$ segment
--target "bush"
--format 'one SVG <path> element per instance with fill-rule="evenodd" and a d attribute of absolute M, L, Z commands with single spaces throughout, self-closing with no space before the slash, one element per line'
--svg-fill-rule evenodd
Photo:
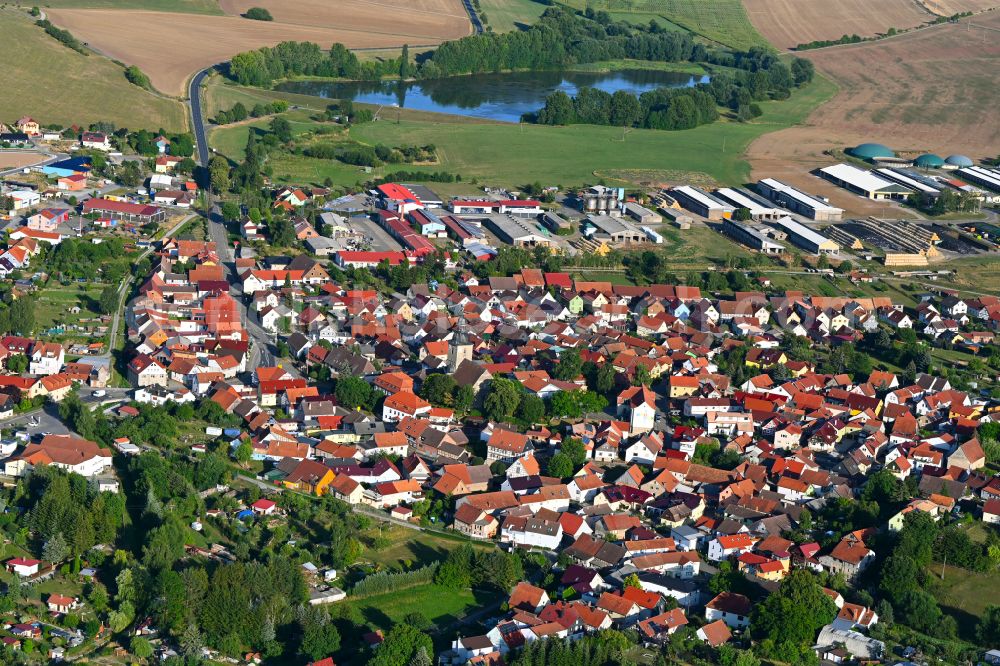
<path fill-rule="evenodd" d="M 89 55 L 83 44 L 72 35 L 69 31 L 56 27 L 46 19 L 36 21 L 36 24 L 44 29 L 46 33 L 70 48 L 84 55 Z"/>
<path fill-rule="evenodd" d="M 136 66 L 132 65 L 125 69 L 125 78 L 131 83 L 143 89 L 151 89 L 151 82 L 147 75 Z"/>
<path fill-rule="evenodd" d="M 265 8 L 257 7 L 253 7 L 248 9 L 244 15 L 245 18 L 262 21 L 273 21 L 273 18 L 269 11 Z"/>

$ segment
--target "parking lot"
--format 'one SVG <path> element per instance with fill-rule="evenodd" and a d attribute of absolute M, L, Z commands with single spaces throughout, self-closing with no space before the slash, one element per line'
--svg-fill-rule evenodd
<path fill-rule="evenodd" d="M 350 225 L 360 233 L 365 235 L 370 240 L 372 251 L 401 251 L 403 246 L 377 224 L 371 220 L 359 216 L 350 218 Z"/>

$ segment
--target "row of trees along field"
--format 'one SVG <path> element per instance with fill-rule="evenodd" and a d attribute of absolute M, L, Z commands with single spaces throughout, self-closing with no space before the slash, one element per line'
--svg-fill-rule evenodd
<path fill-rule="evenodd" d="M 794 88 L 808 83 L 815 76 L 812 62 L 796 58 L 790 66 L 766 49 L 755 47 L 748 52 L 713 54 L 713 60 L 727 68 L 727 72 L 715 74 L 710 82 L 687 88 L 659 88 L 637 96 L 626 91 L 612 93 L 585 87 L 573 98 L 559 90 L 547 97 L 545 106 L 536 114 L 525 119 L 543 124 L 562 125 L 578 123 L 672 130 L 688 129 L 718 120 L 718 106 L 730 108 L 738 120 L 744 121 L 760 115 L 761 111 L 756 102 L 771 99 L 786 99 Z"/>

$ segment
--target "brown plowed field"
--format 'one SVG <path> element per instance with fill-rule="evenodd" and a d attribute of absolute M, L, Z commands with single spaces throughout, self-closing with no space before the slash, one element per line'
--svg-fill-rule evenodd
<path fill-rule="evenodd" d="M 755 179 L 766 176 L 778 177 L 831 197 L 835 204 L 872 213 L 878 207 L 809 175 L 808 171 L 835 161 L 824 151 L 839 150 L 868 141 L 883 143 L 902 153 L 934 152 L 943 155 L 961 153 L 975 158 L 1000 155 L 1000 91 L 996 73 L 1000 68 L 1000 11 L 973 17 L 971 30 L 965 23 L 940 25 L 882 41 L 832 48 L 802 53 L 816 64 L 817 70 L 837 83 L 840 89 L 835 97 L 812 113 L 804 124 L 762 136 L 751 144 L 747 153 Z"/>
<path fill-rule="evenodd" d="M 333 2 L 325 0 L 219 0 L 220 9 L 228 15 L 239 16 L 252 7 L 263 7 L 272 14 L 275 23 L 339 28 L 352 30 L 386 32 L 422 36 L 426 43 L 439 41 L 443 35 L 451 38 L 463 36 L 469 32 L 469 20 L 459 0 L 415 0 L 408 2 L 401 0 L 340 0 Z"/>
<path fill-rule="evenodd" d="M 982 11 L 993 8 L 1000 7 L 1000 0 L 919 0 L 926 8 L 932 12 L 942 16 L 949 16 L 967 11 L 976 12 Z"/>
<path fill-rule="evenodd" d="M 914 0 L 829 0 L 744 0 L 748 15 L 755 28 L 776 47 L 786 49 L 817 40 L 833 40 L 845 35 L 873 36 L 885 32 L 890 28 L 908 28 L 923 24 L 935 18 L 928 11 L 924 11 Z M 946 3 L 959 4 L 964 0 L 941 0 Z"/>
<path fill-rule="evenodd" d="M 0 168 L 4 169 L 26 167 L 40 162 L 46 159 L 43 154 L 31 152 L 20 152 L 16 151 L 8 152 L 0 152 Z"/>
<path fill-rule="evenodd" d="M 272 22 L 255 21 L 233 16 L 213 16 L 138 10 L 78 9 L 48 9 L 47 16 L 56 24 L 105 55 L 142 69 L 158 90 L 171 95 L 185 95 L 185 83 L 193 73 L 207 66 L 228 60 L 233 54 L 285 41 L 313 41 L 326 48 L 339 41 L 351 49 L 398 47 L 405 43 L 427 45 L 468 35 L 472 29 L 459 0 L 416 0 L 412 4 L 398 0 L 383 0 L 379 3 L 351 0 L 333 3 L 320 0 L 224 0 L 223 8 L 236 13 L 244 6 L 270 6 L 276 20 Z"/>

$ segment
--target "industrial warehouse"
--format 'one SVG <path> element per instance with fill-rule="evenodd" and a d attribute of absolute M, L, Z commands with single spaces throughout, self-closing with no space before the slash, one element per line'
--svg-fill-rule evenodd
<path fill-rule="evenodd" d="M 719 199 L 696 187 L 684 185 L 673 188 L 671 192 L 678 202 L 687 209 L 709 220 L 718 221 L 729 218 L 734 213 L 735 207 Z"/>
<path fill-rule="evenodd" d="M 871 200 L 903 200 L 914 191 L 909 188 L 903 186 L 898 183 L 887 180 L 871 172 L 865 171 L 854 166 L 842 163 L 820 169 L 819 173 L 822 177 L 847 190 Z"/>
<path fill-rule="evenodd" d="M 813 220 L 831 222 L 841 220 L 845 210 L 833 206 L 826 202 L 801 191 L 776 179 L 764 178 L 758 182 L 757 187 L 759 192 L 770 200 L 791 211 Z"/>
<path fill-rule="evenodd" d="M 737 208 L 744 208 L 748 210 L 753 220 L 775 220 L 787 214 L 779 208 L 771 206 L 768 201 L 755 194 L 744 189 L 724 188 L 719 188 L 712 193 L 717 197 L 731 204 Z"/>
<path fill-rule="evenodd" d="M 789 217 L 785 217 L 771 223 L 786 233 L 790 242 L 802 249 L 812 254 L 836 254 L 840 249 L 839 245 L 835 242 Z"/>
<path fill-rule="evenodd" d="M 648 240 L 646 233 L 627 220 L 621 218 L 602 215 L 593 214 L 586 216 L 584 224 L 592 230 L 585 234 L 596 240 L 617 244 L 634 243 L 642 243 Z"/>
<path fill-rule="evenodd" d="M 764 254 L 782 254 L 784 251 L 784 246 L 770 239 L 762 232 L 748 225 L 732 220 L 727 220 L 723 223 L 722 231 L 738 242 L 748 247 Z"/>

